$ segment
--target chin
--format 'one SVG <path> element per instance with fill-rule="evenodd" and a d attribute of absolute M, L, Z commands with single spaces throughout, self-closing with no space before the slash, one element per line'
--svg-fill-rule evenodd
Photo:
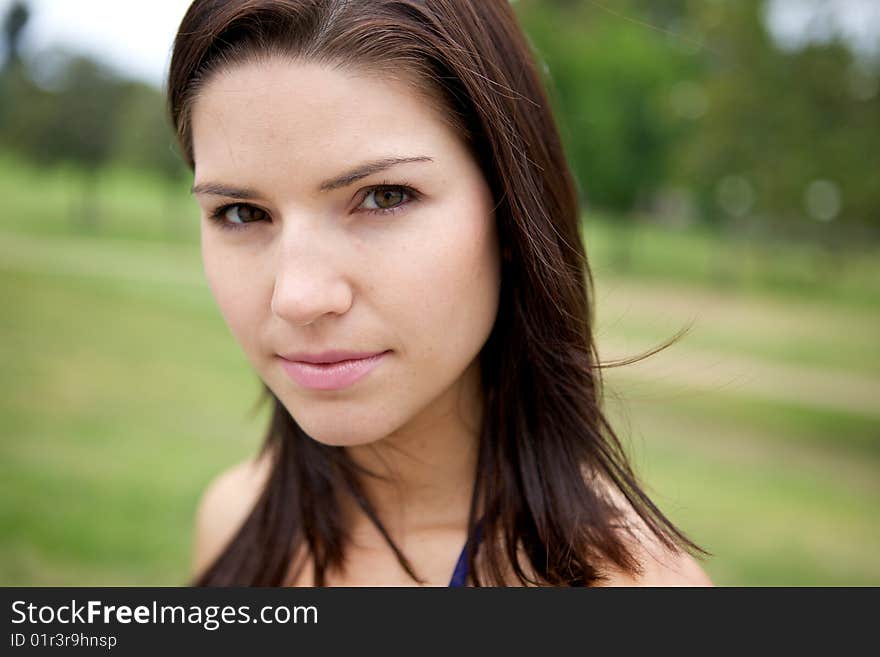
<path fill-rule="evenodd" d="M 362 431 L 354 432 L 349 428 L 342 428 L 339 430 L 328 430 L 310 431 L 302 427 L 310 437 L 317 442 L 327 446 L 338 447 L 352 447 L 370 444 L 380 440 L 385 436 L 381 435 L 365 435 Z"/>
<path fill-rule="evenodd" d="M 379 441 L 392 431 L 392 427 L 386 422 L 377 422 L 358 417 L 347 418 L 345 413 L 335 412 L 331 409 L 320 410 L 312 407 L 308 412 L 297 412 L 288 405 L 285 405 L 300 428 L 310 437 L 317 442 L 328 446 L 341 447 L 351 447 L 365 445 Z"/>

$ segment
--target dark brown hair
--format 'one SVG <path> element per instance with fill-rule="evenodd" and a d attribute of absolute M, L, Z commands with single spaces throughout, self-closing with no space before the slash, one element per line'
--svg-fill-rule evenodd
<path fill-rule="evenodd" d="M 601 367 L 592 337 L 592 279 L 581 238 L 578 198 L 548 101 L 521 28 L 507 0 L 196 0 L 187 11 L 176 36 L 168 81 L 168 107 L 186 162 L 194 167 L 190 115 L 195 97 L 214 73 L 227 67 L 275 56 L 368 70 L 405 71 L 424 91 L 441 100 L 446 115 L 469 144 L 495 197 L 498 244 L 504 254 L 498 316 L 480 355 L 484 404 L 476 478 L 469 516 L 468 560 L 474 585 L 504 585 L 510 572 L 524 585 L 589 585 L 602 578 L 602 564 L 637 574 L 641 569 L 631 544 L 621 534 L 619 509 L 598 484 L 597 476 L 618 490 L 666 549 L 700 550 L 654 506 L 640 487 L 620 443 L 603 412 Z M 360 482 L 370 474 L 359 470 L 341 447 L 323 445 L 310 438 L 267 387 L 274 411 L 263 449 L 272 459 L 271 475 L 254 508 L 225 550 L 195 583 L 201 585 L 281 585 L 289 581 L 292 564 L 304 550 L 314 563 L 315 585 L 324 585 L 326 572 L 343 564 L 347 535 L 336 495 L 349 492 L 378 528 L 412 579 L 420 580 L 382 526 Z M 473 541 L 479 522 L 482 535 L 496 540 Z"/>

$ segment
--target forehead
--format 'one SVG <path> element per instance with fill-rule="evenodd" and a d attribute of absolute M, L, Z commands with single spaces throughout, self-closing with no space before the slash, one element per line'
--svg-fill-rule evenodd
<path fill-rule="evenodd" d="M 217 73 L 205 84 L 194 103 L 192 113 L 192 136 L 197 178 L 234 178 L 238 181 L 255 176 L 290 175 L 291 170 L 304 177 L 322 179 L 364 160 L 393 156 L 427 155 L 442 160 L 461 156 L 464 149 L 463 139 L 443 120 L 438 102 L 433 102 L 408 79 L 385 73 L 333 68 L 328 65 L 271 59 L 266 61 L 243 64 Z"/>

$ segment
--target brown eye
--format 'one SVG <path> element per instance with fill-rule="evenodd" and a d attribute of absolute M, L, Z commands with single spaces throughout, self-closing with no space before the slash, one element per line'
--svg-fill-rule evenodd
<path fill-rule="evenodd" d="M 231 223 L 241 224 L 264 220 L 268 217 L 266 212 L 253 206 L 245 205 L 232 205 L 227 208 L 224 213 L 225 218 Z"/>
<path fill-rule="evenodd" d="M 396 187 L 382 187 L 371 190 L 364 199 L 364 204 L 367 209 L 377 209 L 381 210 L 390 209 L 400 205 L 406 201 L 406 193 L 404 189 Z"/>

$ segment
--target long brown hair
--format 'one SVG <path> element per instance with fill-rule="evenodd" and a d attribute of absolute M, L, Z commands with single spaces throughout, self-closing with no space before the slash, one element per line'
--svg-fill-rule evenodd
<path fill-rule="evenodd" d="M 511 571 L 522 585 L 590 585 L 603 577 L 599 564 L 613 565 L 631 574 L 641 570 L 631 544 L 620 535 L 619 510 L 597 484 L 596 476 L 618 490 L 667 549 L 700 550 L 654 506 L 640 487 L 617 436 L 602 411 L 602 372 L 592 333 L 592 278 L 581 239 L 579 201 L 545 92 L 519 23 L 506 0 L 195 0 L 184 17 L 175 41 L 168 82 L 169 110 L 186 162 L 194 168 L 190 115 L 195 97 L 214 73 L 226 67 L 275 56 L 388 72 L 404 71 L 437 102 L 471 148 L 494 195 L 500 252 L 504 253 L 498 316 L 480 355 L 484 403 L 476 478 L 469 516 L 468 560 L 473 585 L 504 585 Z M 276 397 L 266 388 L 275 408 L 262 451 L 273 459 L 270 476 L 252 511 L 224 551 L 196 581 L 197 585 L 282 585 L 290 580 L 291 565 L 304 551 L 313 561 L 315 585 L 324 585 L 326 572 L 343 564 L 347 534 L 337 496 L 346 490 L 375 524 L 411 578 L 421 580 L 384 529 L 362 487 L 362 478 L 373 474 L 359 470 L 343 448 L 324 445 L 310 438 Z M 475 540 L 479 524 L 481 535 L 495 540 Z"/>

